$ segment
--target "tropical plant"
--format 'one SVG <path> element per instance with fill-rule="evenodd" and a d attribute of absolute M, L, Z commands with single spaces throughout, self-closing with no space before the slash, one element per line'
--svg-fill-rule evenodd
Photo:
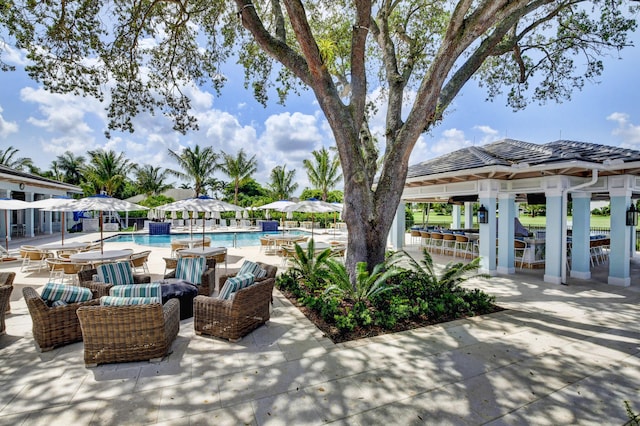
<path fill-rule="evenodd" d="M 400 250 L 390 255 L 387 261 L 388 265 L 400 267 L 411 271 L 418 275 L 422 281 L 423 280 L 430 285 L 451 291 L 456 289 L 464 282 L 472 278 L 481 277 L 487 278 L 489 275 L 477 273 L 481 260 L 479 257 L 474 259 L 468 263 L 460 262 L 449 262 L 440 274 L 435 270 L 432 257 L 425 247 L 423 249 L 423 258 L 421 262 L 417 262 L 414 258 L 404 251 Z"/>
<path fill-rule="evenodd" d="M 150 165 L 146 165 L 143 165 L 135 169 L 134 173 L 136 181 L 136 185 L 138 192 L 144 194 L 148 197 L 154 195 L 158 195 L 162 192 L 173 187 L 173 185 L 164 183 L 170 174 L 168 170 L 162 170 L 162 167 Z"/>
<path fill-rule="evenodd" d="M 182 171 L 171 169 L 167 169 L 169 173 L 181 179 L 187 180 L 191 179 L 194 183 L 193 187 L 196 197 L 205 194 L 205 184 L 211 176 L 218 168 L 218 162 L 219 155 L 215 153 L 212 147 L 207 147 L 201 148 L 198 144 L 192 149 L 189 147 L 178 153 L 169 149 L 168 152 L 170 157 L 176 160 Z"/>
<path fill-rule="evenodd" d="M 337 155 L 331 157 L 328 150 L 323 147 L 320 151 L 316 150 L 312 151 L 313 161 L 306 159 L 303 160 L 303 165 L 307 172 L 310 183 L 317 189 L 321 190 L 321 201 L 327 201 L 328 192 L 338 184 L 342 178 L 340 171 L 340 161 Z"/>
<path fill-rule="evenodd" d="M 94 194 L 104 191 L 107 195 L 116 196 L 118 192 L 125 183 L 128 171 L 136 168 L 125 158 L 124 153 L 117 154 L 112 150 L 101 150 L 96 150 L 88 151 L 89 163 L 83 167 L 82 172 L 86 182 Z"/>
<path fill-rule="evenodd" d="M 222 172 L 226 174 L 232 179 L 234 190 L 234 204 L 238 205 L 238 195 L 240 184 L 250 178 L 252 174 L 257 171 L 257 162 L 255 154 L 249 159 L 243 149 L 241 148 L 238 152 L 237 156 L 233 156 L 224 152 L 222 154 L 223 159 L 219 167 Z"/>
<path fill-rule="evenodd" d="M 64 182 L 75 185 L 79 185 L 83 179 L 83 170 L 86 164 L 86 159 L 82 156 L 77 156 L 67 150 L 65 153 L 56 157 L 57 168 L 64 173 Z"/>
<path fill-rule="evenodd" d="M 31 158 L 25 157 L 17 157 L 19 149 L 12 146 L 8 146 L 4 151 L 0 150 L 0 164 L 13 169 L 21 171 L 29 170 L 29 166 L 33 166 L 33 162 Z"/>
<path fill-rule="evenodd" d="M 329 296 L 335 296 L 343 300 L 347 299 L 355 303 L 368 301 L 384 292 L 391 290 L 392 286 L 388 285 L 387 281 L 391 278 L 399 274 L 402 270 L 395 267 L 390 267 L 385 263 L 377 264 L 370 273 L 365 262 L 359 262 L 356 266 L 355 280 L 352 282 L 349 274 L 344 264 L 329 258 L 327 264 L 329 271 L 329 280 L 330 284 L 325 290 L 325 294 Z"/>
<path fill-rule="evenodd" d="M 175 130 L 183 132 L 198 127 L 189 97 L 193 90 L 182 90 L 187 84 L 210 82 L 217 92 L 225 82 L 223 68 L 227 60 L 237 61 L 245 67 L 245 82 L 259 102 L 267 103 L 269 93 L 276 93 L 280 102 L 303 87 L 311 88 L 333 134 L 340 157 L 347 203 L 344 218 L 349 227 L 347 263 L 352 272 L 357 262 L 367 262 L 370 269 L 384 260 L 387 237 L 403 192 L 410 155 L 421 134 L 431 130 L 445 118 L 446 111 L 468 82 L 477 77 L 493 99 L 505 90 L 507 104 L 517 110 L 532 102 L 563 101 L 603 72 L 602 55 L 629 47 L 628 34 L 637 29 L 637 2 L 618 0 L 546 0 L 442 1 L 402 0 L 381 2 L 332 0 L 305 2 L 297 0 L 262 2 L 247 0 L 178 3 L 172 2 L 120 2 L 114 8 L 108 0 L 97 0 L 62 8 L 57 2 L 15 1 L 0 3 L 3 42 L 25 50 L 29 59 L 28 74 L 51 92 L 82 94 L 108 100 L 109 129 L 133 131 L 135 114 L 159 111 L 174 120 Z M 376 109 L 384 109 L 385 122 L 379 145 L 371 134 L 368 121 Z M 378 166 L 378 146 L 384 146 L 383 163 Z M 1 70 L 10 68 L 0 61 Z"/>
<path fill-rule="evenodd" d="M 214 177 L 211 177 L 205 181 L 205 186 L 211 193 L 212 197 L 218 199 L 220 198 L 220 193 L 227 187 L 227 183 L 221 180 Z"/>
<path fill-rule="evenodd" d="M 270 194 L 274 200 L 286 200 L 291 198 L 294 192 L 298 188 L 299 184 L 294 181 L 296 170 L 286 170 L 286 164 L 282 166 L 277 166 L 272 169 L 270 177 L 271 181 L 268 185 L 270 192 Z"/>
<path fill-rule="evenodd" d="M 324 286 L 327 276 L 328 270 L 328 262 L 332 255 L 330 248 L 326 249 L 318 253 L 315 250 L 315 243 L 313 237 L 308 242 L 306 250 L 302 248 L 299 244 L 294 244 L 294 252 L 291 260 L 291 264 L 289 270 L 303 282 L 312 292 L 320 289 Z"/>

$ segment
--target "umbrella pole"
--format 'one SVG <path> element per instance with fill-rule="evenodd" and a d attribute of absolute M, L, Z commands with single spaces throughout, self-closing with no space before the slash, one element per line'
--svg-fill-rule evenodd
<path fill-rule="evenodd" d="M 203 213 L 202 232 L 202 245 L 204 248 L 205 244 L 205 220 L 204 215 Z"/>
<path fill-rule="evenodd" d="M 100 234 L 101 250 L 101 254 L 105 253 L 104 252 L 103 247 L 104 242 L 103 235 L 103 213 L 101 209 L 99 218 L 100 224 Z"/>
<path fill-rule="evenodd" d="M 61 213 L 61 244 L 64 245 L 64 240 L 65 222 L 65 213 L 63 210 Z"/>
<path fill-rule="evenodd" d="M 9 247 L 8 226 L 8 216 L 6 208 L 4 212 L 5 220 L 5 240 L 6 250 L 9 251 Z"/>

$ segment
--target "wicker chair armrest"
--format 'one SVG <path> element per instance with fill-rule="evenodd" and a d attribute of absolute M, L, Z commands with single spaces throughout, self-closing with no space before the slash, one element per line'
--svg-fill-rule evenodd
<path fill-rule="evenodd" d="M 199 295 L 194 298 L 194 313 L 196 309 L 210 309 L 225 310 L 230 311 L 232 307 L 232 300 L 220 299 L 216 297 L 210 297 Z"/>
<path fill-rule="evenodd" d="M 163 306 L 163 314 L 165 330 L 165 336 L 167 337 L 167 341 L 170 342 L 174 340 L 177 336 L 179 332 L 180 324 L 180 307 L 179 300 L 175 298 L 168 300 Z"/>
<path fill-rule="evenodd" d="M 109 295 L 110 289 L 115 285 L 96 281 L 82 281 L 78 284 L 82 287 L 88 288 L 94 293 L 94 297 L 100 298 L 100 297 Z"/>
<path fill-rule="evenodd" d="M 138 275 L 134 274 L 133 276 L 134 280 L 134 283 L 137 284 L 151 283 L 151 276 L 149 275 Z"/>
<path fill-rule="evenodd" d="M 199 288 L 199 295 L 210 296 L 213 288 L 215 288 L 216 283 L 215 276 L 216 269 L 214 268 L 206 269 L 202 276 L 201 282 Z"/>
<path fill-rule="evenodd" d="M 175 278 L 176 276 L 175 270 L 174 270 L 164 275 L 164 279 Z"/>

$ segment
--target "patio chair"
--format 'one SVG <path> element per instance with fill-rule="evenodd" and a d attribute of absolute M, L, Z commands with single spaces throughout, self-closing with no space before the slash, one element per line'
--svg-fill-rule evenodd
<path fill-rule="evenodd" d="M 132 283 L 118 282 L 111 282 L 113 283 L 102 282 L 97 280 L 98 274 L 98 270 L 95 268 L 78 271 L 77 275 L 79 286 L 91 289 L 97 293 L 97 297 L 100 297 L 109 295 L 109 291 L 112 286 L 117 284 L 122 285 Z M 151 283 L 151 276 L 147 274 L 133 274 L 133 284 Z M 128 265 L 128 262 L 121 262 Z"/>
<path fill-rule="evenodd" d="M 52 254 L 38 249 L 32 246 L 21 246 L 20 250 L 23 260 L 20 272 L 36 271 L 40 272 L 46 265 L 45 259 L 53 256 Z"/>
<path fill-rule="evenodd" d="M 10 298 L 13 288 L 13 282 L 15 278 L 15 272 L 4 272 L 0 274 L 0 335 L 4 334 L 6 329 L 5 324 L 5 315 L 10 312 Z"/>
<path fill-rule="evenodd" d="M 272 265 L 261 262 L 254 262 L 259 266 L 266 271 L 266 276 L 260 278 L 256 278 L 256 281 L 260 281 L 265 280 L 271 278 L 275 279 L 278 269 L 277 267 Z M 231 277 L 235 277 L 240 271 L 234 273 L 221 275 L 218 280 L 218 290 L 222 288 L 227 279 Z"/>
<path fill-rule="evenodd" d="M 28 308 L 32 321 L 32 332 L 38 350 L 42 352 L 50 351 L 56 347 L 80 341 L 82 340 L 82 334 L 76 311 L 79 307 L 98 305 L 100 300 L 96 298 L 96 293 L 92 292 L 93 299 L 84 302 L 70 303 L 64 306 L 49 307 L 46 303 L 34 289 L 26 286 L 23 290 L 23 296 Z"/>
<path fill-rule="evenodd" d="M 234 343 L 268 321 L 270 317 L 270 306 L 275 279 L 268 278 L 237 291 L 232 299 L 225 300 L 215 297 L 197 296 L 194 300 L 194 330 L 197 335 L 209 335 L 229 340 Z"/>
<path fill-rule="evenodd" d="M 170 348 L 178 333 L 180 324 L 178 299 L 170 299 L 163 305 L 159 303 L 117 306 L 86 306 L 76 309 L 82 333 L 85 367 L 91 367 L 106 363 L 115 363 L 148 360 L 152 362 L 158 362 L 170 352 Z"/>
<path fill-rule="evenodd" d="M 212 290 L 215 286 L 216 279 L 215 278 L 216 262 L 215 258 L 206 258 L 206 264 L 204 271 L 201 276 L 200 282 L 193 282 L 198 288 L 198 295 L 210 296 Z M 176 268 L 168 273 L 164 274 L 164 279 L 176 278 L 176 274 L 178 267 L 179 262 L 183 259 L 192 259 L 190 258 L 183 258 L 185 257 L 176 259 Z"/>
<path fill-rule="evenodd" d="M 516 262 L 519 258 L 520 264 L 520 269 L 524 268 L 523 267 L 524 263 L 531 264 L 527 260 L 527 254 L 530 250 L 529 244 L 524 241 L 515 239 L 514 242 L 514 247 Z"/>
<path fill-rule="evenodd" d="M 19 250 L 15 250 L 9 251 L 0 245 L 0 262 L 17 260 L 20 256 Z"/>
<path fill-rule="evenodd" d="M 131 257 L 131 264 L 133 272 L 141 272 L 145 274 L 149 274 L 149 271 L 147 263 L 149 256 L 151 252 L 150 250 L 146 250 L 141 252 L 132 254 Z M 139 271 L 140 268 L 143 271 Z"/>
<path fill-rule="evenodd" d="M 173 257 L 163 257 L 163 259 L 165 263 L 165 269 L 163 275 L 167 275 L 167 273 L 172 271 L 176 269 L 178 259 Z"/>

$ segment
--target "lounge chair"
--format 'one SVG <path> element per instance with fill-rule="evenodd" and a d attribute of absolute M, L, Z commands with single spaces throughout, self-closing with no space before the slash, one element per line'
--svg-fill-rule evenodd
<path fill-rule="evenodd" d="M 5 324 L 5 314 L 10 312 L 10 298 L 13 288 L 13 283 L 16 274 L 13 272 L 5 273 L 0 273 L 0 335 L 4 334 L 6 329 Z"/>

